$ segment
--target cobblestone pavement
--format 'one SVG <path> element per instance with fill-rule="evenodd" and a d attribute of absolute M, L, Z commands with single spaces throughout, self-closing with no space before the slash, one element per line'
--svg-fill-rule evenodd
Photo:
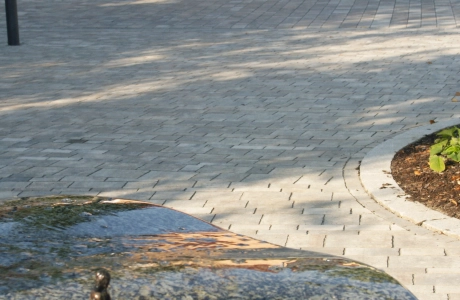
<path fill-rule="evenodd" d="M 460 299 L 460 244 L 458 240 L 431 232 L 397 218 L 380 207 L 363 191 L 358 174 L 359 162 L 369 150 L 398 133 L 437 120 L 446 120 L 460 117 L 459 103 L 451 100 L 460 89 L 460 36 L 456 28 L 460 7 L 460 1 L 322 0 L 314 1 L 284 0 L 157 0 L 35 1 L 19 1 L 21 47 L 7 47 L 5 30 L 0 34 L 0 198 L 61 194 L 88 194 L 149 200 L 196 216 L 232 231 L 286 246 L 346 256 L 383 269 L 400 281 L 421 299 Z M 4 15 L 0 13 L 0 24 L 5 24 Z"/>

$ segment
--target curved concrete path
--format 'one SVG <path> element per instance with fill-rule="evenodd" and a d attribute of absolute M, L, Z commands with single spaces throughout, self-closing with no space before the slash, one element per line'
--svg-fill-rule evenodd
<path fill-rule="evenodd" d="M 383 269 L 398 279 L 421 299 L 459 299 L 460 243 L 457 239 L 438 234 L 397 217 L 380 206 L 364 191 L 358 173 L 360 162 L 372 148 L 400 133 L 436 120 L 458 119 L 460 115 L 456 95 L 459 91 L 460 37 L 456 28 L 460 2 L 379 1 L 215 0 L 105 0 L 85 2 L 72 1 L 24 1 L 19 4 L 21 47 L 6 47 L 6 34 L 0 34 L 0 121 L 0 199 L 55 194 L 89 194 L 148 200 L 189 213 L 232 231 L 286 246 L 346 256 Z M 4 15 L 0 13 L 0 24 L 5 24 Z"/>

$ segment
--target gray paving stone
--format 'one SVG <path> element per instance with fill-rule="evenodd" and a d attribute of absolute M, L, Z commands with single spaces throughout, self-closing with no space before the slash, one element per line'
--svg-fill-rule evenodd
<path fill-rule="evenodd" d="M 53 189 L 57 189 L 57 190 L 61 189 L 65 189 L 69 187 L 72 183 L 73 182 L 57 182 L 53 181 L 49 182 L 43 181 L 37 181 L 30 183 L 25 189 L 29 191 L 37 190 L 50 191 Z"/>
<path fill-rule="evenodd" d="M 323 253 L 338 256 L 342 256 L 344 251 L 344 248 L 331 248 L 313 247 L 301 247 L 299 248 L 305 251 L 310 251 L 312 252 Z"/>
<path fill-rule="evenodd" d="M 243 194 L 242 192 L 235 192 L 227 191 L 229 192 L 221 191 L 197 191 L 193 196 L 193 200 L 205 200 L 209 201 L 208 203 L 218 202 L 219 203 L 238 201 L 242 199 L 241 198 Z"/>
<path fill-rule="evenodd" d="M 124 178 L 129 179 L 131 178 L 136 179 L 147 173 L 147 171 L 128 170 L 122 169 L 106 169 L 104 168 L 92 174 L 91 175 L 95 177 L 107 177 Z"/>
<path fill-rule="evenodd" d="M 62 189 L 56 190 L 58 189 L 52 189 L 51 192 L 52 195 L 56 194 L 65 195 L 74 195 L 93 196 L 97 196 L 99 192 L 95 191 L 91 191 L 91 189 L 89 188 L 74 189 L 70 188 L 65 188 L 67 189 Z"/>
<path fill-rule="evenodd" d="M 192 192 L 188 192 L 174 191 L 165 192 L 161 191 L 163 192 L 155 192 L 155 194 L 149 199 L 154 200 L 189 200 L 192 198 L 193 194 Z"/>
<path fill-rule="evenodd" d="M 427 285 L 413 285 L 415 286 L 411 286 L 411 290 L 412 290 L 414 295 L 419 299 L 436 300 L 447 300 L 451 298 L 446 294 L 434 293 L 433 290 L 433 286 Z"/>
<path fill-rule="evenodd" d="M 302 209 L 295 209 L 290 207 L 286 208 L 276 207 L 271 206 L 267 207 L 266 205 L 256 205 L 256 212 L 258 213 L 270 215 L 271 214 L 276 214 L 297 215 L 302 214 Z M 253 206 L 249 202 L 247 207 L 251 208 Z"/>
<path fill-rule="evenodd" d="M 427 285 L 431 284 L 437 286 L 435 287 L 439 287 L 443 286 L 445 291 L 449 293 L 450 292 L 458 292 L 458 289 L 453 289 L 448 287 L 451 286 L 455 286 L 455 280 L 456 274 L 416 274 L 418 275 L 414 277 L 414 283 L 418 285 Z"/>
<path fill-rule="evenodd" d="M 290 233 L 286 245 L 286 247 L 295 248 L 299 249 L 302 248 L 319 248 L 323 247 L 324 243 L 325 236 L 323 235 L 309 235 L 302 233 Z"/>
<path fill-rule="evenodd" d="M 367 264 L 368 264 L 380 269 L 385 269 L 387 266 L 388 257 L 386 256 L 377 256 L 357 255 L 345 255 L 345 257 Z"/>
<path fill-rule="evenodd" d="M 229 188 L 236 192 L 272 192 L 269 188 L 269 184 L 267 183 L 259 182 L 255 183 L 239 182 L 232 182 Z M 282 190 L 276 190 L 276 192 L 280 192 Z"/>
<path fill-rule="evenodd" d="M 390 231 L 391 229 L 391 225 L 367 225 L 348 225 L 348 224 L 343 227 L 345 227 L 345 231 L 350 230 L 365 231 L 369 231 L 373 232 L 378 231 Z"/>
<path fill-rule="evenodd" d="M 30 182 L 26 182 L 8 181 L 3 181 L 1 182 L 0 183 L 0 188 L 5 191 L 9 191 L 18 190 L 24 189 L 32 183 Z"/>
<path fill-rule="evenodd" d="M 373 235 L 365 236 L 360 235 L 356 236 L 351 239 L 349 236 L 345 235 L 341 236 L 342 235 L 328 235 L 325 241 L 325 247 L 337 247 L 342 246 L 346 248 L 350 247 L 353 248 L 358 248 L 363 245 L 365 240 L 366 248 L 375 248 L 388 247 L 392 247 L 392 241 L 391 237 L 377 235 Z"/>
<path fill-rule="evenodd" d="M 46 196 L 50 196 L 50 194 L 56 194 L 49 191 L 45 191 L 41 190 L 43 191 L 22 191 L 18 193 L 17 197 L 37 197 Z"/>
<path fill-rule="evenodd" d="M 460 41 L 455 26 L 456 4 L 435 0 L 429 9 L 417 0 L 409 6 L 372 0 L 364 5 L 351 1 L 327 4 L 320 2 L 304 3 L 288 0 L 278 5 L 272 0 L 263 1 L 258 8 L 217 0 L 203 4 L 202 0 L 168 2 L 168 10 L 157 10 L 158 6 L 144 5 L 107 6 L 107 1 L 89 2 L 67 9 L 71 2 L 46 1 L 39 3 L 21 3 L 21 48 L 0 47 L 1 84 L 0 127 L 0 198 L 51 193 L 82 193 L 130 197 L 171 206 L 238 232 L 292 247 L 342 255 L 349 249 L 351 257 L 388 270 L 403 265 L 408 272 L 398 271 L 398 278 L 410 284 L 410 277 L 422 274 L 419 269 L 438 274 L 455 274 L 458 243 L 454 240 L 442 239 L 420 227 L 413 227 L 378 207 L 362 188 L 355 169 L 369 150 L 394 134 L 425 124 L 431 120 L 456 119 L 458 104 L 450 101 L 457 91 L 458 63 L 455 47 Z M 428 276 L 424 285 L 407 285 L 421 299 L 453 299 L 457 291 Z M 437 267 L 428 259 L 443 257 Z M 6 46 L 6 37 L 0 34 L 0 39 Z M 400 248 L 401 256 L 393 255 Z"/>
<path fill-rule="evenodd" d="M 258 207 L 262 207 L 262 209 L 267 208 L 277 208 L 281 211 L 285 211 L 287 214 L 290 210 L 291 214 L 295 212 L 300 215 L 302 213 L 302 209 L 297 209 L 299 208 L 293 209 L 292 206 L 292 202 L 284 200 L 278 201 L 280 200 L 268 199 L 254 199 L 247 201 L 246 206 L 246 207 L 249 208 L 257 209 Z M 241 201 L 245 201 L 243 197 Z M 273 209 L 274 212 L 277 213 L 276 210 Z"/>
<path fill-rule="evenodd" d="M 409 256 L 389 257 L 389 266 L 397 266 L 403 264 L 409 264 L 414 267 L 423 267 L 423 266 L 431 268 L 457 268 L 459 262 L 459 258 L 457 257 L 454 258 L 445 256 L 423 255 L 422 256 L 418 255 L 419 256 Z"/>
<path fill-rule="evenodd" d="M 405 248 L 401 248 L 400 251 L 400 256 L 411 255 L 419 256 L 424 255 L 435 255 L 442 256 L 446 255 L 445 249 L 441 247 L 440 247 L 414 248 L 407 247 Z"/>
<path fill-rule="evenodd" d="M 111 182 L 97 181 L 93 180 L 91 181 L 80 181 L 72 183 L 71 188 L 76 189 L 84 188 L 105 189 L 119 189 L 123 187 L 126 183 L 127 182 Z"/>
<path fill-rule="evenodd" d="M 399 249 L 391 248 L 361 248 L 347 247 L 344 252 L 346 256 L 395 256 L 400 256 Z"/>
<path fill-rule="evenodd" d="M 223 214 L 221 215 L 216 215 L 215 217 L 212 221 L 212 223 L 218 226 L 225 228 L 234 223 L 238 224 L 242 224 L 255 225 L 260 224 L 260 221 L 262 217 L 262 215 L 256 214 L 247 214 L 243 215 L 235 214 L 232 215 L 228 214 Z"/>
<path fill-rule="evenodd" d="M 157 182 L 155 182 L 153 189 L 156 191 L 162 191 L 181 190 L 185 190 L 190 188 L 194 186 L 196 182 L 192 180 L 186 180 L 178 182 L 177 181 L 165 180 L 161 180 Z"/>
<path fill-rule="evenodd" d="M 235 214 L 244 215 L 249 215 L 256 214 L 256 211 L 259 216 L 262 212 L 257 212 L 257 210 L 248 208 L 241 207 L 221 206 L 223 207 L 206 205 L 204 206 L 206 209 L 210 209 L 210 211 L 214 214 L 220 215 L 221 214 L 232 214 L 237 215 Z"/>
<path fill-rule="evenodd" d="M 262 220 L 261 218 L 260 224 L 272 225 L 281 224 L 304 225 L 321 225 L 323 221 L 324 216 L 320 215 L 312 215 L 290 214 L 264 214 Z"/>
<path fill-rule="evenodd" d="M 333 213 L 325 214 L 325 216 L 322 224 L 327 225 L 337 225 L 344 224 L 359 225 L 360 223 L 360 215 L 356 215 L 348 213 L 349 214 L 339 213 L 341 212 L 337 213 Z"/>
<path fill-rule="evenodd" d="M 2 201 L 6 200 L 13 199 L 17 198 L 21 191 L 1 191 L 0 194 L 0 201 L 4 202 Z"/>
<path fill-rule="evenodd" d="M 230 230 L 240 232 L 244 231 L 251 234 L 252 236 L 256 234 L 256 233 L 260 231 L 264 231 L 269 230 L 270 226 L 266 225 L 262 225 L 256 224 L 258 225 L 240 224 L 232 224 L 230 228 Z"/>

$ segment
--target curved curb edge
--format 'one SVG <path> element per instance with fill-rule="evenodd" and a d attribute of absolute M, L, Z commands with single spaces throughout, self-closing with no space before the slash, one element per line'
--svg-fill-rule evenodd
<path fill-rule="evenodd" d="M 391 174 L 391 163 L 394 156 L 399 150 L 425 136 L 440 130 L 444 128 L 456 125 L 460 123 L 460 119 L 453 119 L 411 129 L 388 140 L 380 144 L 367 153 L 361 163 L 360 170 L 360 177 L 361 183 L 368 194 L 377 202 L 385 208 L 400 217 L 421 226 L 431 230 L 440 232 L 446 235 L 453 236 L 460 239 L 460 220 L 455 218 L 449 217 L 441 213 L 428 208 L 417 202 L 409 201 L 405 193 L 394 180 Z"/>

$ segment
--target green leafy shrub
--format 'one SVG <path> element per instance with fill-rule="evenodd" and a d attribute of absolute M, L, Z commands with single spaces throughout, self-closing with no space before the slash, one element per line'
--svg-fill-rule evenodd
<path fill-rule="evenodd" d="M 442 130 L 437 134 L 438 138 L 436 139 L 434 144 L 430 147 L 430 153 L 429 164 L 431 169 L 437 172 L 443 172 L 445 169 L 445 164 L 446 158 L 455 162 L 460 162 L 460 129 L 455 126 L 454 127 Z"/>

